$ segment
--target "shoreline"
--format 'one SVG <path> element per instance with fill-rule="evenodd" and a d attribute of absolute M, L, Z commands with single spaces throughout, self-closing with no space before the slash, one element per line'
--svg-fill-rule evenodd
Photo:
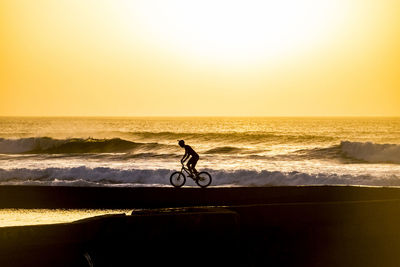
<path fill-rule="evenodd" d="M 33 186 L 5 185 L 0 187 L 0 208 L 23 208 L 30 209 L 34 208 L 49 209 L 59 208 L 64 209 L 123 209 L 146 208 L 157 208 L 203 206 L 223 206 L 282 203 L 327 202 L 348 201 L 391 200 L 400 199 L 400 188 L 382 187 L 340 186 L 282 186 L 260 187 L 228 187 L 190 188 L 156 187 L 136 187 L 132 188 L 108 187 L 80 187 L 58 186 Z"/>

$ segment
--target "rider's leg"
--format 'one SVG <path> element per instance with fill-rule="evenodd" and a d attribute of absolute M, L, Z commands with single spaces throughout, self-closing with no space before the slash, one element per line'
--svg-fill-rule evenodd
<path fill-rule="evenodd" d="M 199 159 L 199 157 L 195 157 L 197 158 L 191 158 L 193 159 L 191 163 L 192 172 L 196 175 L 198 174 L 198 172 L 195 167 Z"/>
<path fill-rule="evenodd" d="M 187 167 L 190 173 L 190 175 L 188 176 L 193 177 L 192 164 L 191 160 L 190 159 L 187 163 Z"/>

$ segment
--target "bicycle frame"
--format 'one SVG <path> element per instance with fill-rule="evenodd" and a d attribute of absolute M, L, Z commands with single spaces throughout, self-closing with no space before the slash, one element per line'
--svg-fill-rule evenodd
<path fill-rule="evenodd" d="M 188 168 L 184 166 L 186 165 L 182 164 L 181 174 L 182 173 L 184 172 L 182 171 L 186 172 L 186 173 L 190 178 L 189 174 L 190 176 L 191 174 Z M 190 177 L 193 179 L 197 179 L 198 175 L 197 177 L 197 174 L 194 174 L 194 177 Z"/>
<path fill-rule="evenodd" d="M 182 164 L 181 174 L 184 170 L 188 175 L 190 175 L 190 173 L 189 169 Z"/>

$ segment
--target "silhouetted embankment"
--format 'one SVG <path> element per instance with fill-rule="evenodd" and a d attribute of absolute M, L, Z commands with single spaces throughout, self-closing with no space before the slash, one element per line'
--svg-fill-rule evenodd
<path fill-rule="evenodd" d="M 94 208 L 107 209 L 153 208 L 176 207 L 202 206 L 246 205 L 257 204 L 313 202 L 348 201 L 395 199 L 400 199 L 400 188 L 387 188 L 348 186 L 289 186 L 267 187 L 248 187 L 218 188 L 212 187 L 204 189 L 198 188 L 149 187 L 133 188 L 103 187 L 76 187 L 54 186 L 0 186 L 0 208 Z"/>
<path fill-rule="evenodd" d="M 67 199 L 67 192 L 76 193 L 78 189 L 97 197 L 101 204 L 113 192 L 124 192 L 115 200 L 110 200 L 108 207 L 122 208 L 133 207 L 132 215 L 106 215 L 64 224 L 0 228 L 0 266 L 135 266 L 139 265 L 154 266 L 166 265 L 181 266 L 358 266 L 399 266 L 400 260 L 400 190 L 391 188 L 329 187 L 226 188 L 193 189 L 153 188 L 118 189 L 109 191 L 99 188 L 90 189 L 58 188 L 33 188 L 36 192 L 28 197 L 36 196 L 40 190 L 61 190 L 64 194 L 54 207 L 61 208 L 60 202 L 77 209 L 78 204 Z M 94 201 L 89 201 L 84 207 L 94 207 Z M 41 203 L 48 201 L 50 196 L 42 196 Z M 19 190 L 15 186 L 1 190 Z M 139 194 L 130 198 L 128 192 Z M 208 207 L 194 207 L 197 203 Z M 102 197 L 99 192 L 107 193 Z M 19 188 L 26 191 L 30 188 Z M 129 203 L 123 204 L 123 199 Z"/>

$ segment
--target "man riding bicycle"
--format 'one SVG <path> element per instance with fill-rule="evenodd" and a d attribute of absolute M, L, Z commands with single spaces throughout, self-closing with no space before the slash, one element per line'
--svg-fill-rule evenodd
<path fill-rule="evenodd" d="M 189 168 L 190 173 L 189 177 L 193 178 L 194 177 L 193 174 L 197 176 L 198 173 L 196 169 L 195 168 L 196 165 L 198 160 L 199 160 L 199 156 L 189 145 L 185 145 L 185 144 L 184 140 L 179 140 L 178 142 L 179 146 L 180 146 L 185 149 L 185 153 L 181 160 L 182 165 L 189 157 L 192 157 L 188 160 L 187 164 L 188 170 Z"/>

